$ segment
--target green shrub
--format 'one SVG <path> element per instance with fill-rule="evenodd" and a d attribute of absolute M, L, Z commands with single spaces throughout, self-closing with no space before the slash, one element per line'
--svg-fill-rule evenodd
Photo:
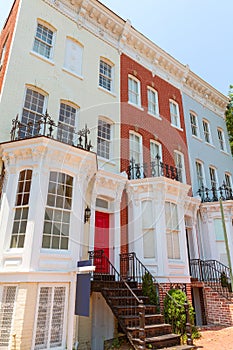
<path fill-rule="evenodd" d="M 143 295 L 148 297 L 149 299 L 149 303 L 152 305 L 158 305 L 158 297 L 156 287 L 153 282 L 153 279 L 150 273 L 146 272 L 142 279 L 142 291 Z"/>
<path fill-rule="evenodd" d="M 172 289 L 167 293 L 171 296 L 170 298 L 167 294 L 164 300 L 164 312 L 165 322 L 171 324 L 173 332 L 182 336 L 186 337 L 186 317 L 185 308 L 184 304 L 186 303 L 186 294 L 182 291 L 178 289 Z M 194 311 L 193 307 L 189 304 L 189 310 L 190 322 L 192 329 L 192 337 L 197 338 L 200 336 L 198 331 L 194 324 Z"/>

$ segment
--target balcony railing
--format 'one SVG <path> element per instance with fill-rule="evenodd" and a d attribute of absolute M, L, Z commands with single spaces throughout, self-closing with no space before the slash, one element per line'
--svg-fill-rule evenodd
<path fill-rule="evenodd" d="M 215 202 L 220 200 L 220 199 L 224 201 L 227 200 L 233 200 L 233 195 L 232 188 L 226 185 L 224 181 L 223 184 L 219 187 L 217 188 L 213 186 L 211 189 L 207 188 L 202 185 L 200 189 L 197 192 L 198 194 L 201 198 L 202 203 L 209 202 Z"/>
<path fill-rule="evenodd" d="M 157 155 L 156 160 L 151 162 L 148 167 L 148 164 L 141 164 L 136 162 L 133 158 L 130 160 L 130 164 L 127 171 L 128 176 L 129 180 L 136 179 L 140 179 L 150 177 L 159 177 L 163 176 L 177 181 L 182 181 L 181 170 L 175 167 L 164 163 L 160 161 L 160 157 L 161 156 Z"/>
<path fill-rule="evenodd" d="M 30 121 L 27 123 L 23 123 L 19 120 L 18 115 L 12 121 L 12 126 L 10 134 L 11 136 L 11 141 L 19 140 L 29 138 L 40 136 L 45 136 L 51 138 L 53 138 L 57 140 L 85 150 L 90 151 L 93 147 L 90 140 L 88 140 L 88 136 L 90 133 L 90 131 L 85 124 L 85 128 L 76 132 L 74 127 L 68 126 L 61 123 L 56 124 L 54 120 L 50 116 L 46 111 L 45 115 L 41 115 L 41 117 L 35 121 Z"/>

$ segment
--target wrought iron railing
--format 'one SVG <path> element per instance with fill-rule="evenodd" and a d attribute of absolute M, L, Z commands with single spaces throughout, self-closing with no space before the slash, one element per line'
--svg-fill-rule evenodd
<path fill-rule="evenodd" d="M 203 185 L 201 187 L 197 192 L 198 194 L 201 198 L 202 203 L 207 202 L 215 202 L 220 200 L 220 199 L 224 201 L 227 200 L 233 200 L 233 192 L 231 187 L 226 185 L 224 181 L 223 184 L 219 187 L 217 189 L 214 185 L 211 189 L 208 188 Z"/>
<path fill-rule="evenodd" d="M 11 141 L 19 140 L 39 136 L 45 136 L 51 138 L 53 138 L 76 147 L 90 151 L 93 147 L 90 140 L 88 140 L 88 136 L 90 133 L 90 131 L 85 124 L 85 128 L 76 132 L 75 127 L 68 127 L 60 122 L 59 121 L 57 125 L 54 120 L 50 117 L 47 112 L 39 118 L 34 121 L 30 121 L 27 123 L 23 123 L 19 120 L 18 115 L 12 121 L 12 126 L 10 134 L 11 136 Z"/>
<path fill-rule="evenodd" d="M 182 179 L 181 173 L 179 169 L 177 167 L 166 164 L 160 161 L 160 157 L 161 156 L 157 155 L 156 160 L 151 162 L 149 166 L 146 163 L 142 164 L 136 162 L 133 158 L 130 160 L 130 164 L 127 171 L 128 177 L 130 180 L 151 177 L 159 177 L 163 176 L 177 181 L 181 181 Z"/>
<path fill-rule="evenodd" d="M 123 320 L 128 317 L 135 317 L 139 319 L 139 345 L 138 349 L 146 349 L 145 340 L 146 335 L 145 326 L 145 306 L 143 300 L 139 299 L 129 284 L 122 277 L 109 260 L 107 256 L 105 255 L 103 250 L 96 250 L 94 251 L 89 251 L 89 258 L 94 266 L 96 266 L 95 271 L 92 276 L 93 281 L 100 281 L 105 282 L 105 287 L 109 286 L 108 282 L 114 283 L 114 289 L 111 295 L 111 288 L 102 288 L 102 293 L 106 301 L 112 310 L 124 332 L 127 334 L 129 339 L 134 347 L 134 342 L 132 337 L 127 328 Z M 125 302 L 127 303 L 127 307 L 125 307 Z"/>
<path fill-rule="evenodd" d="M 198 280 L 198 281 L 205 282 L 215 291 L 221 295 L 228 299 L 232 297 L 232 291 L 230 273 L 230 268 L 218 261 L 214 260 L 210 260 L 192 259 L 190 262 L 190 269 L 191 277 Z"/>

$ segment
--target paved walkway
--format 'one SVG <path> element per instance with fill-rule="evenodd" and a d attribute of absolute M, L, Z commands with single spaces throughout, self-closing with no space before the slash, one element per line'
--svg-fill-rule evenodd
<path fill-rule="evenodd" d="M 201 329 L 201 338 L 197 340 L 195 340 L 195 345 L 198 346 L 198 349 L 211 350 L 233 350 L 233 327 L 207 327 Z"/>

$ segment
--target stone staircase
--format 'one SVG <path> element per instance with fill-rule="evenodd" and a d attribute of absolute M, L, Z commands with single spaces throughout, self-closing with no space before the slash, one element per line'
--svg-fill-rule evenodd
<path fill-rule="evenodd" d="M 128 288 L 121 282 L 111 282 L 110 286 L 102 288 L 101 292 L 112 311 L 116 317 L 122 329 L 126 334 L 130 342 L 135 349 L 165 349 L 178 350 L 193 349 L 196 347 L 187 345 L 183 346 L 180 346 L 180 336 L 172 333 L 171 325 L 165 323 L 163 315 L 158 313 L 158 309 L 156 305 L 150 305 L 149 302 L 148 297 L 143 296 L 141 288 L 134 286 L 131 289 L 137 298 L 129 294 Z M 140 305 L 138 305 L 138 300 L 143 302 L 145 314 L 143 318 L 145 322 L 144 330 L 142 331 L 140 323 Z M 145 331 L 144 341 L 144 345 L 141 335 Z"/>

